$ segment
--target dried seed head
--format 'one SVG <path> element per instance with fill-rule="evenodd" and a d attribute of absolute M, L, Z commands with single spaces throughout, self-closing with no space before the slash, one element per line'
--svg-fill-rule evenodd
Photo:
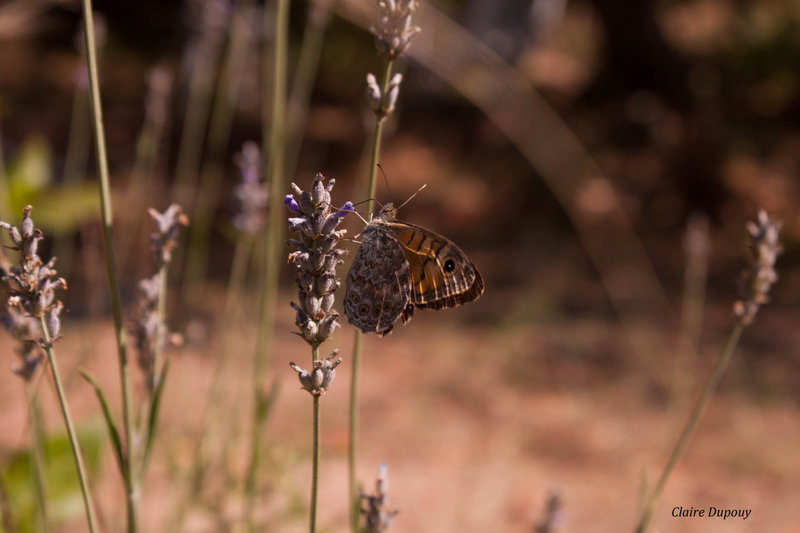
<path fill-rule="evenodd" d="M 303 191 L 295 184 L 291 185 L 293 193 L 285 196 L 284 203 L 294 216 L 288 218 L 290 230 L 300 238 L 287 241 L 292 250 L 288 256 L 288 261 L 295 266 L 295 280 L 299 289 L 298 300 L 301 304 L 290 303 L 296 311 L 296 322 L 301 336 L 312 346 L 316 346 L 328 339 L 337 325 L 338 314 L 332 309 L 334 292 L 339 285 L 336 275 L 336 266 L 342 262 L 338 259 L 344 250 L 335 247 L 346 231 L 336 229 L 346 214 L 354 209 L 349 201 L 340 210 L 331 209 L 330 194 L 335 180 L 326 181 L 322 174 L 317 174 L 311 188 L 311 193 Z"/>
<path fill-rule="evenodd" d="M 302 388 L 307 391 L 313 396 L 318 397 L 324 394 L 335 378 L 335 368 L 341 363 L 342 359 L 338 355 L 338 350 L 334 350 L 328 357 L 313 362 L 313 367 L 311 371 L 307 371 L 294 363 L 290 363 L 291 368 L 296 371 Z"/>
<path fill-rule="evenodd" d="M 382 92 L 373 74 L 367 74 L 367 96 L 370 107 L 375 113 L 379 120 L 383 120 L 395 110 L 396 103 L 398 99 L 400 86 L 403 78 L 401 74 L 397 73 L 391 79 L 387 85 L 385 92 Z"/>
<path fill-rule="evenodd" d="M 153 208 L 147 210 L 156 223 L 157 231 L 151 234 L 150 238 L 151 242 L 151 248 L 155 256 L 158 269 L 171 262 L 171 252 L 177 245 L 177 239 L 181 226 L 188 226 L 189 222 L 189 218 L 178 204 L 171 204 L 162 214 Z"/>
<path fill-rule="evenodd" d="M 364 531 L 367 533 L 382 533 L 387 531 L 391 525 L 395 516 L 399 512 L 396 510 L 388 510 L 388 469 L 385 464 L 381 464 L 379 468 L 375 486 L 375 493 L 372 495 L 362 493 L 361 497 L 363 505 L 362 510 L 362 514 L 365 520 L 365 527 Z"/>
<path fill-rule="evenodd" d="M 402 56 L 408 48 L 412 38 L 421 28 L 411 25 L 411 17 L 416 8 L 416 0 L 378 0 L 378 16 L 377 23 L 371 26 L 371 30 L 375 37 L 375 44 L 379 54 L 388 60 L 392 61 Z"/>
<path fill-rule="evenodd" d="M 751 247 L 751 262 L 742 274 L 745 281 L 744 297 L 734 304 L 734 313 L 743 325 L 748 325 L 752 323 L 761 305 L 768 302 L 771 286 L 779 279 L 774 267 L 778 256 L 782 253 L 783 249 L 779 241 L 779 235 L 782 224 L 770 218 L 766 211 L 762 210 L 758 213 L 757 221 L 747 223 L 747 230 L 749 234 Z"/>
<path fill-rule="evenodd" d="M 23 210 L 23 218 L 19 228 L 5 222 L 0 222 L 0 226 L 8 231 L 14 247 L 19 252 L 19 262 L 15 265 L 9 265 L 0 270 L 0 285 L 4 290 L 4 304 L 0 314 L 0 320 L 19 343 L 17 352 L 21 359 L 21 365 L 13 365 L 11 370 L 28 381 L 32 377 L 42 357 L 42 347 L 46 346 L 48 337 L 51 343 L 59 338 L 61 327 L 60 314 L 64 306 L 56 297 L 56 291 L 67 288 L 66 280 L 58 277 L 54 257 L 45 263 L 38 255 L 38 242 L 45 237 L 35 225 L 31 217 L 32 208 L 29 204 Z M 40 320 L 44 323 L 48 331 L 42 331 Z"/>

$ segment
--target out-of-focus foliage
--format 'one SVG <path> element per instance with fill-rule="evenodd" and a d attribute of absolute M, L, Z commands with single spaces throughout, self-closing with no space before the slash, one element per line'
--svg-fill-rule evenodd
<path fill-rule="evenodd" d="M 37 224 L 47 233 L 53 235 L 69 234 L 77 230 L 82 224 L 97 219 L 99 211 L 96 187 L 94 183 L 81 182 L 53 188 L 53 173 L 54 165 L 53 150 L 50 144 L 43 136 L 31 135 L 22 144 L 10 160 L 7 170 L 8 190 L 8 207 L 11 213 L 19 213 L 25 205 L 37 205 Z"/>
<path fill-rule="evenodd" d="M 74 461 L 68 437 L 64 432 L 51 436 L 44 441 L 45 485 L 47 489 L 48 511 L 52 526 L 73 520 L 83 513 L 83 503 Z M 32 477 L 32 460 L 29 450 L 20 450 L 2 460 L 2 472 L 3 482 L 8 493 L 12 519 L 19 533 L 32 533 L 37 531 L 37 509 L 38 503 Z M 79 428 L 78 432 L 87 466 L 91 475 L 97 472 L 104 440 L 104 428 L 96 423 Z"/>

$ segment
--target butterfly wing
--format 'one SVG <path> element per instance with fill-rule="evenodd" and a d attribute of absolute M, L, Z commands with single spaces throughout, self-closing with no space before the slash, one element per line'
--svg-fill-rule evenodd
<path fill-rule="evenodd" d="M 447 238 L 424 228 L 410 224 L 392 221 L 385 224 L 400 244 L 407 260 L 411 284 L 410 304 L 420 308 L 437 309 L 457 306 L 476 300 L 484 291 L 484 281 L 477 269 L 462 250 Z M 413 308 L 405 311 L 409 316 Z"/>
<path fill-rule="evenodd" d="M 385 225 L 381 220 L 369 224 L 362 234 L 362 242 L 347 276 L 344 304 L 345 313 L 352 324 L 365 332 L 377 332 L 380 336 L 391 332 L 394 322 L 401 316 L 407 321 L 406 310 L 411 292 L 409 265 L 402 246 L 396 238 L 386 230 Z"/>

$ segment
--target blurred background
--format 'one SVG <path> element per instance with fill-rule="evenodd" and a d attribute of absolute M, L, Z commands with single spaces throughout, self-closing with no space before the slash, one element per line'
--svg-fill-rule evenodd
<path fill-rule="evenodd" d="M 441 312 L 422 311 L 387 338 L 365 338 L 360 477 L 369 489 L 380 462 L 388 464 L 391 502 L 400 512 L 391 531 L 537 531 L 554 493 L 559 503 L 552 531 L 632 531 L 643 479 L 651 486 L 734 323 L 732 314 L 749 256 L 745 226 L 763 208 L 783 223 L 781 256 L 771 301 L 748 328 L 718 392 L 656 510 L 653 531 L 799 531 L 800 424 L 797 238 L 800 231 L 800 3 L 795 0 L 442 0 L 421 5 L 413 20 L 422 30 L 397 68 L 404 75 L 397 110 L 388 122 L 376 200 L 400 203 L 427 184 L 400 212 L 400 218 L 446 235 L 466 251 L 486 279 L 486 293 L 477 303 Z M 192 219 L 171 277 L 170 326 L 184 341 L 174 348 L 158 449 L 142 496 L 150 530 L 165 530 L 182 498 L 194 438 L 204 425 L 201 406 L 222 358 L 229 362 L 225 385 L 232 416 L 220 439 L 226 452 L 187 512 L 180 531 L 228 531 L 239 508 L 229 484 L 246 466 L 247 421 L 251 408 L 248 376 L 256 337 L 261 237 L 255 238 L 247 286 L 232 317 L 221 314 L 241 227 L 239 192 L 244 142 L 262 143 L 263 61 L 271 62 L 270 2 L 218 0 L 96 2 L 102 99 L 113 192 L 118 267 L 127 308 L 134 308 L 137 280 L 152 273 L 147 240 L 153 226 L 145 210 L 179 202 Z M 69 373 L 84 365 L 114 390 L 115 368 L 78 2 L 54 0 L 6 0 L 0 4 L 0 220 L 17 223 L 26 203 L 46 236 L 44 258 L 54 254 L 70 285 L 61 350 Z M 366 74 L 382 69 L 368 30 L 376 5 L 358 0 L 320 0 L 291 3 L 289 70 L 291 91 L 286 180 L 307 189 L 316 171 L 336 180 L 333 204 L 364 202 L 373 117 L 364 97 Z M 282 278 L 269 380 L 281 383 L 267 428 L 267 455 L 259 514 L 268 531 L 301 531 L 304 527 L 310 410 L 286 362 L 306 360 L 308 349 L 292 333 L 294 287 L 287 266 Z M 344 316 L 331 344 L 345 357 L 335 386 L 325 397 L 321 515 L 326 532 L 346 530 L 347 393 L 353 332 Z M 1 459 L 7 469 L 26 440 L 25 398 L 11 372 L 0 376 Z M 121 492 L 109 449 L 98 429 L 96 478 L 101 509 L 111 532 L 121 527 Z M 752 508 L 748 521 L 675 519 L 669 512 L 676 506 Z M 74 378 L 69 388 L 83 425 L 100 424 L 96 402 L 85 382 Z M 43 389 L 46 426 L 56 434 L 61 428 L 49 385 Z M 74 511 L 64 511 L 64 531 L 80 531 Z M 1 333 L 3 360 L 12 361 L 12 342 Z M 348 216 L 348 237 L 357 235 L 364 223 Z M 219 342 L 224 328 L 235 328 L 234 341 Z"/>

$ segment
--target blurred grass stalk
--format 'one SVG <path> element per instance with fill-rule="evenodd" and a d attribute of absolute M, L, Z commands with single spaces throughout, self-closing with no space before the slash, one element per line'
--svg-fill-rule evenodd
<path fill-rule="evenodd" d="M 241 309 L 247 298 L 245 287 L 247 267 L 253 252 L 254 244 L 253 239 L 248 235 L 240 235 L 236 242 L 222 316 L 221 335 L 218 348 L 212 351 L 217 360 L 205 408 L 203 412 L 205 421 L 191 468 L 189 486 L 180 500 L 170 521 L 171 526 L 168 530 L 181 532 L 186 513 L 199 499 L 213 459 L 212 449 L 213 439 L 223 437 L 226 446 L 234 439 L 232 429 L 221 422 L 231 422 L 225 411 L 231 407 L 224 400 L 228 390 L 231 358 L 224 353 L 240 332 L 237 325 L 242 317 Z M 223 459 L 218 459 L 217 463 L 224 463 Z M 223 450 L 222 458 L 227 457 Z"/>
<path fill-rule="evenodd" d="M 252 16 L 254 9 L 253 0 L 240 0 L 235 4 L 233 13 L 230 19 L 230 33 L 211 111 L 205 152 L 206 156 L 201 169 L 199 188 L 197 190 L 187 251 L 188 260 L 185 269 L 183 284 L 183 299 L 190 308 L 194 308 L 202 299 L 202 286 L 204 282 L 207 268 L 209 235 L 224 173 L 224 158 L 230 134 L 241 84 L 244 77 L 245 58 L 253 40 L 254 26 Z"/>
<path fill-rule="evenodd" d="M 693 386 L 702 327 L 709 259 L 711 246 L 709 234 L 709 221 L 707 215 L 698 213 L 689 218 L 684 241 L 684 247 L 686 254 L 686 262 L 679 329 L 668 403 L 671 410 L 685 406 Z"/>
<path fill-rule="evenodd" d="M 127 533 L 134 533 L 138 530 L 136 518 L 139 494 L 135 479 L 131 457 L 133 448 L 133 438 L 130 371 L 123 322 L 119 285 L 117 280 L 116 263 L 112 230 L 113 219 L 107 158 L 94 36 L 94 24 L 91 0 L 82 0 L 84 36 L 90 87 L 95 148 L 99 178 L 99 187 L 107 271 L 114 322 L 121 381 L 123 420 L 125 436 L 125 447 L 129 459 L 120 464 L 126 491 Z"/>
<path fill-rule="evenodd" d="M 706 407 L 710 401 L 731 359 L 744 328 L 752 323 L 761 305 L 768 302 L 771 286 L 779 279 L 774 267 L 777 258 L 783 251 L 779 241 L 779 235 L 781 224 L 772 220 L 764 210 L 759 212 L 757 221 L 748 223 L 747 228 L 751 241 L 751 262 L 743 273 L 747 284 L 744 297 L 734 305 L 734 313 L 737 321 L 717 362 L 699 398 L 675 444 L 662 473 L 642 508 L 642 515 L 635 529 L 636 533 L 644 533 L 649 525 L 657 502 L 670 475 L 687 446 Z"/>
<path fill-rule="evenodd" d="M 31 469 L 38 506 L 39 531 L 45 533 L 49 532 L 49 522 L 45 476 L 45 467 L 43 443 L 44 437 L 36 388 L 35 384 L 25 381 L 25 392 L 29 411 L 30 445 Z"/>
<path fill-rule="evenodd" d="M 139 257 L 135 252 L 139 246 L 140 229 L 143 225 L 147 192 L 152 189 L 152 178 L 155 171 L 159 150 L 166 126 L 169 104 L 169 95 L 172 83 L 172 75 L 165 67 L 155 66 L 148 71 L 147 80 L 148 89 L 145 107 L 145 117 L 137 138 L 135 159 L 129 182 L 124 194 L 129 209 L 123 210 L 118 241 L 121 245 L 119 264 L 124 271 L 132 256 Z"/>
<path fill-rule="evenodd" d="M 81 68 L 75 74 L 75 91 L 73 99 L 64 165 L 64 169 L 62 187 L 67 188 L 81 182 L 86 177 L 86 164 L 89 154 L 90 145 L 89 98 L 87 88 L 80 83 L 80 79 L 83 73 Z M 67 279 L 71 278 L 72 257 L 75 250 L 72 232 L 68 232 L 57 239 L 55 243 L 55 251 L 53 255 L 59 258 L 59 262 L 62 273 Z"/>
<path fill-rule="evenodd" d="M 286 91 L 288 48 L 289 0 L 276 0 L 275 26 L 272 64 L 267 60 L 270 51 L 268 38 L 273 15 L 270 9 L 264 9 L 264 24 L 262 62 L 262 138 L 264 159 L 265 183 L 269 183 L 269 198 L 266 245 L 265 271 L 263 276 L 261 317 L 254 359 L 253 382 L 253 394 L 254 404 L 249 466 L 246 484 L 245 522 L 252 533 L 256 530 L 254 515 L 261 446 L 261 435 L 267 410 L 267 399 L 262 389 L 274 328 L 281 253 L 284 249 L 283 194 L 285 190 L 286 108 Z M 270 110 L 266 104 L 270 96 L 270 88 L 272 105 Z"/>
<path fill-rule="evenodd" d="M 718 384 L 728 365 L 745 326 L 738 321 L 728 339 L 725 347 L 713 370 L 711 375 L 706 383 L 702 393 L 690 415 L 688 420 L 677 440 L 661 475 L 643 507 L 642 515 L 636 529 L 636 533 L 644 533 L 647 529 L 657 502 L 669 477 L 688 444 L 704 411 L 715 391 Z"/>
<path fill-rule="evenodd" d="M 288 104 L 288 128 L 286 146 L 286 175 L 291 177 L 295 174 L 299 159 L 312 91 L 318 70 L 324 35 L 330 20 L 329 6 L 333 0 L 320 0 L 316 3 L 309 3 L 307 17 Z"/>
<path fill-rule="evenodd" d="M 173 197 L 176 203 L 183 206 L 189 216 L 194 220 L 194 211 L 197 188 L 196 182 L 202 154 L 203 140 L 208 124 L 213 93 L 213 81 L 222 39 L 222 31 L 218 26 L 219 13 L 211 13 L 216 8 L 225 9 L 218 0 L 205 0 L 194 4 L 199 11 L 197 15 L 200 36 L 192 58 L 193 65 L 185 114 L 178 152 L 173 189 Z"/>

